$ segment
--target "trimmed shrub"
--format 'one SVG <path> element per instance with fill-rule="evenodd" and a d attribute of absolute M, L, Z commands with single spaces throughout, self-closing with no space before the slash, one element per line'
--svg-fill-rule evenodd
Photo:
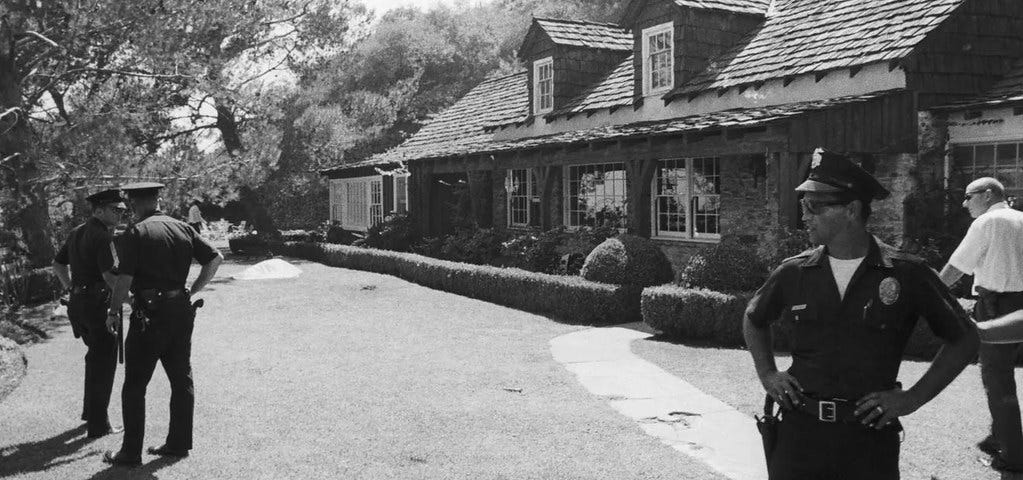
<path fill-rule="evenodd" d="M 676 340 L 692 340 L 709 341 L 721 346 L 744 346 L 745 342 L 742 333 L 742 322 L 745 309 L 754 293 L 727 294 L 704 289 L 689 289 L 671 285 L 645 288 L 642 293 L 641 308 L 644 323 L 661 332 L 666 337 Z M 931 360 L 943 342 L 932 333 L 925 320 L 919 319 L 904 351 L 905 356 Z M 779 318 L 772 326 L 775 349 L 789 350 L 792 324 Z M 972 307 L 973 300 L 960 300 L 961 305 L 969 312 Z"/>
<path fill-rule="evenodd" d="M 404 252 L 408 252 L 417 239 L 413 224 L 407 215 L 400 214 L 387 217 L 384 221 L 369 228 L 365 238 L 355 241 L 353 245 L 358 246 Z"/>
<path fill-rule="evenodd" d="M 359 236 L 336 225 L 332 225 L 327 228 L 324 236 L 327 243 L 349 245 L 360 238 Z"/>
<path fill-rule="evenodd" d="M 324 263 L 328 265 L 393 275 L 424 286 L 556 318 L 573 323 L 595 325 L 626 323 L 639 320 L 639 310 L 630 308 L 631 299 L 623 287 L 587 281 L 580 278 L 542 274 L 517 269 L 459 263 L 426 257 L 415 254 L 346 246 L 302 243 L 287 243 L 282 246 L 279 253 Z"/>
<path fill-rule="evenodd" d="M 502 244 L 501 254 L 510 259 L 512 266 L 535 272 L 569 275 L 578 274 L 587 255 L 603 241 L 618 234 L 617 228 L 611 226 L 591 227 L 581 227 L 571 231 L 562 225 L 546 231 L 531 230 L 512 237 Z M 562 262 L 563 257 L 567 257 L 571 260 L 563 266 Z"/>
<path fill-rule="evenodd" d="M 661 332 L 667 337 L 683 340 L 710 340 L 722 346 L 740 346 L 745 344 L 742 334 L 742 317 L 752 293 L 729 294 L 703 289 L 692 289 L 669 285 L 645 288 L 642 293 L 641 308 L 644 323 Z"/>
<path fill-rule="evenodd" d="M 662 284 L 672 281 L 674 275 L 670 262 L 660 248 L 650 240 L 632 235 L 624 234 L 606 240 L 595 248 L 587 257 L 581 271 L 582 277 L 588 280 L 606 283 L 629 285 L 643 287 Z"/>
<path fill-rule="evenodd" d="M 680 286 L 688 288 L 702 288 L 722 292 L 738 292 L 755 291 L 764 283 L 769 272 L 753 246 L 743 244 L 735 240 L 726 238 L 722 242 L 707 250 L 692 256 L 683 268 L 678 281 Z"/>

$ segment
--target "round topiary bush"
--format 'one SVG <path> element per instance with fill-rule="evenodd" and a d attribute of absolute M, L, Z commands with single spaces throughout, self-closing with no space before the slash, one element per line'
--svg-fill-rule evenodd
<path fill-rule="evenodd" d="M 586 258 L 581 271 L 583 278 L 597 282 L 645 287 L 664 284 L 673 281 L 674 274 L 669 260 L 660 248 L 653 242 L 647 239 L 627 234 L 623 234 L 616 237 L 609 238 L 595 248 Z"/>
<path fill-rule="evenodd" d="M 758 256 L 755 246 L 742 243 L 732 239 L 726 239 L 714 247 L 692 256 L 681 271 L 678 284 L 688 288 L 703 288 L 720 292 L 739 292 L 756 291 L 764 282 L 769 272 L 763 260 Z"/>

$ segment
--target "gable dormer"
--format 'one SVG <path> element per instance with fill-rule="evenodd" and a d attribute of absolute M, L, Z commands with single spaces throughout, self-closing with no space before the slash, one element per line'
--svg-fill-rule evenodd
<path fill-rule="evenodd" d="M 519 56 L 525 65 L 530 76 L 529 86 L 530 116 L 541 116 L 561 107 L 592 84 L 605 76 L 621 63 L 633 50 L 633 36 L 626 30 L 614 24 L 567 20 L 534 18 L 519 50 Z"/>
<path fill-rule="evenodd" d="M 640 104 L 643 98 L 659 98 L 698 74 L 714 66 L 709 64 L 710 59 L 734 46 L 763 23 L 771 1 L 767 0 L 633 0 L 625 9 L 620 25 L 632 31 L 634 39 L 634 96 Z"/>

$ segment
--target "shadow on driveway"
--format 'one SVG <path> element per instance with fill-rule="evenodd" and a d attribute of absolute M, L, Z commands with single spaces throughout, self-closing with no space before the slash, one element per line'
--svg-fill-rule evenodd
<path fill-rule="evenodd" d="M 24 443 L 12 446 L 0 446 L 0 477 L 21 473 L 27 473 L 44 471 L 94 454 L 74 455 L 91 441 L 85 436 L 87 426 L 83 424 L 75 428 L 44 440 Z"/>

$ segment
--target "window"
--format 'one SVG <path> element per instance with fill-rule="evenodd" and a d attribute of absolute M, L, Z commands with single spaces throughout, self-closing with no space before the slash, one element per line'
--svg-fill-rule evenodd
<path fill-rule="evenodd" d="M 378 176 L 331 180 L 331 219 L 340 223 L 342 228 L 349 230 L 357 230 L 364 231 L 383 220 L 382 189 L 382 179 Z"/>
<path fill-rule="evenodd" d="M 1023 142 L 1000 142 L 996 143 L 960 144 L 953 146 L 953 162 L 950 183 L 955 188 L 965 191 L 965 187 L 974 179 L 987 176 L 996 178 L 1004 184 L 1011 205 L 1017 208 L 1021 207 L 1020 197 L 1023 196 Z"/>
<path fill-rule="evenodd" d="M 369 209 L 370 225 L 377 225 L 383 221 L 383 201 L 382 180 L 376 180 L 369 183 L 370 189 L 370 198 Z"/>
<path fill-rule="evenodd" d="M 720 239 L 720 199 L 721 183 L 719 158 L 678 158 L 660 160 L 653 179 L 652 192 L 653 236 L 695 239 Z"/>
<path fill-rule="evenodd" d="M 609 163 L 605 164 L 574 165 L 565 167 L 564 187 L 565 207 L 565 225 L 572 227 L 585 226 L 599 226 L 608 223 L 624 228 L 626 224 L 626 171 L 623 163 Z"/>
<path fill-rule="evenodd" d="M 553 65 L 552 56 L 547 58 L 534 62 L 534 87 L 533 91 L 534 97 L 534 113 L 539 114 L 549 112 L 553 110 Z"/>
<path fill-rule="evenodd" d="M 642 36 L 643 72 L 643 95 L 650 95 L 663 93 L 671 89 L 674 83 L 673 74 L 674 69 L 673 62 L 674 58 L 673 45 L 673 24 L 670 22 L 643 30 Z"/>
<path fill-rule="evenodd" d="M 507 197 L 508 227 L 516 227 L 540 226 L 540 199 L 535 172 L 531 169 L 515 169 L 507 171 L 505 186 Z"/>
<path fill-rule="evenodd" d="M 400 214 L 404 214 L 408 212 L 408 175 L 395 175 L 394 180 L 394 213 Z"/>

